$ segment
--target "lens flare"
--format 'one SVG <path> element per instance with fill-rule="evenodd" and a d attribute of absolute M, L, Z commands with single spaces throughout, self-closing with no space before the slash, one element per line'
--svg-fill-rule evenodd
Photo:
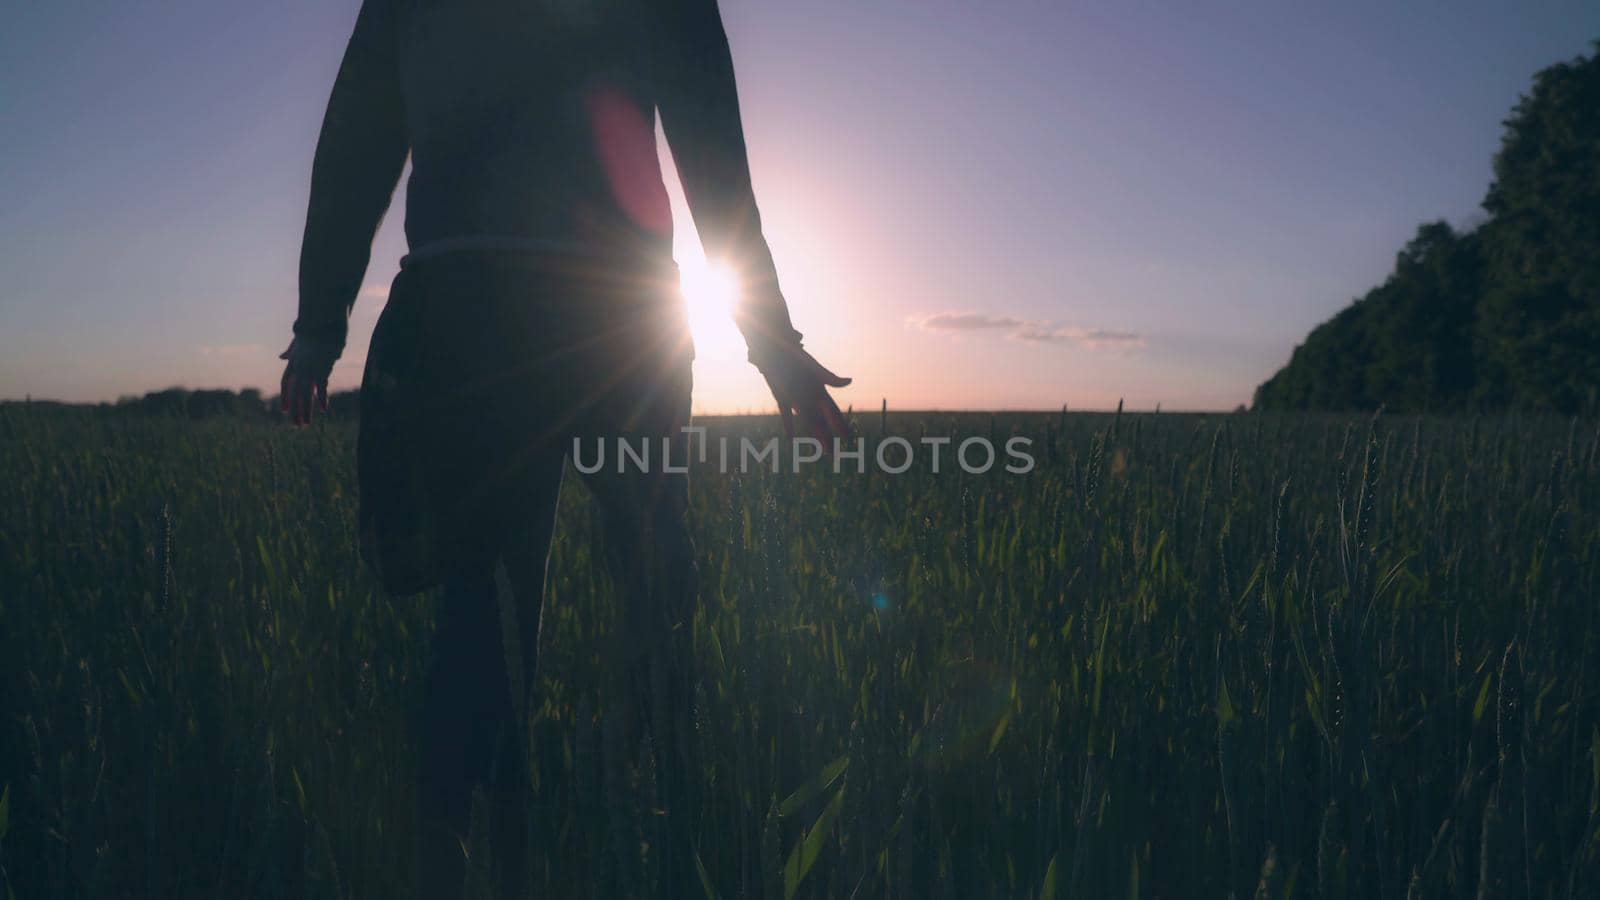
<path fill-rule="evenodd" d="M 729 266 L 709 260 L 698 254 L 683 254 L 679 260 L 680 284 L 697 353 L 701 358 L 742 357 L 742 340 L 733 324 L 733 311 L 739 300 L 740 290 L 737 276 Z"/>

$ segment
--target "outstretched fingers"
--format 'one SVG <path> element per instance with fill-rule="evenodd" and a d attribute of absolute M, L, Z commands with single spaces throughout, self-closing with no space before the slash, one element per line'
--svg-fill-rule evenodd
<path fill-rule="evenodd" d="M 852 383 L 853 379 L 838 375 L 825 367 L 813 357 L 806 356 L 813 369 L 813 373 L 821 383 L 829 387 L 840 388 L 845 387 Z"/>
<path fill-rule="evenodd" d="M 834 399 L 824 390 L 820 392 L 819 404 L 822 415 L 829 427 L 833 436 L 841 440 L 847 440 L 853 436 L 853 429 Z M 843 379 L 847 384 L 850 379 Z"/>
<path fill-rule="evenodd" d="M 782 424 L 786 437 L 793 439 L 795 434 L 794 405 L 786 391 L 782 395 L 774 396 L 777 401 Z"/>
<path fill-rule="evenodd" d="M 326 380 L 312 380 L 287 370 L 280 381 L 280 411 L 287 415 L 291 422 L 297 426 L 311 424 L 315 411 L 327 412 L 328 408 L 327 385 Z"/>
<path fill-rule="evenodd" d="M 819 365 L 820 373 L 823 383 L 829 387 L 840 388 L 849 386 L 853 382 L 853 378 L 838 375 L 824 368 Z"/>
<path fill-rule="evenodd" d="M 789 351 L 788 363 L 762 370 L 777 402 L 786 437 L 793 439 L 798 433 L 814 439 L 830 450 L 834 439 L 849 439 L 855 431 L 828 392 L 829 387 L 838 388 L 848 386 L 853 381 L 829 370 L 797 345 Z"/>
<path fill-rule="evenodd" d="M 818 441 L 827 453 L 832 453 L 834 439 L 847 440 L 853 432 L 847 421 L 824 388 L 817 386 L 797 409 L 801 427 L 806 435 Z"/>

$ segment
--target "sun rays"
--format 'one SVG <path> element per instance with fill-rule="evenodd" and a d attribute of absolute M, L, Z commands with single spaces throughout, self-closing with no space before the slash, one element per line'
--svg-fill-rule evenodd
<path fill-rule="evenodd" d="M 737 276 L 727 264 L 706 259 L 699 251 L 679 254 L 680 283 L 697 354 L 701 358 L 743 357 L 743 341 L 733 323 L 733 310 L 739 299 L 740 289 Z"/>

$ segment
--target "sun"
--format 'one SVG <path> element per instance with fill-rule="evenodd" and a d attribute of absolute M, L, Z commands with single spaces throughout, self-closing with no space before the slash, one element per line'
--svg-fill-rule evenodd
<path fill-rule="evenodd" d="M 701 254 L 682 254 L 679 260 L 680 284 L 698 357 L 715 358 L 740 355 L 742 341 L 733 323 L 733 311 L 739 299 L 740 290 L 737 276 L 731 268 L 722 263 L 708 260 Z"/>

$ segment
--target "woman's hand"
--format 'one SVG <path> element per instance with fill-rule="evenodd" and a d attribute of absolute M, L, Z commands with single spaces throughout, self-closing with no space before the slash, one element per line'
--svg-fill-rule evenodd
<path fill-rule="evenodd" d="M 280 408 L 296 426 L 310 425 L 316 412 L 327 413 L 329 408 L 328 393 L 328 381 L 337 353 L 330 353 L 327 349 L 310 346 L 297 337 L 280 357 L 287 362 L 280 384 Z"/>
<path fill-rule="evenodd" d="M 841 388 L 850 384 L 852 379 L 835 374 L 820 364 L 812 355 L 796 343 L 791 345 L 781 345 L 768 351 L 756 364 L 767 382 L 778 405 L 786 435 L 792 439 L 797 433 L 817 439 L 827 451 L 832 451 L 834 439 L 847 440 L 853 436 L 853 429 L 826 388 Z"/>

